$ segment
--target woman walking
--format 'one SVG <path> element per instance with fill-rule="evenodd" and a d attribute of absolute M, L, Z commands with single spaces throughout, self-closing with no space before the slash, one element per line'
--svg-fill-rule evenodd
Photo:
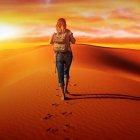
<path fill-rule="evenodd" d="M 75 42 L 75 37 L 74 39 L 73 34 L 69 29 L 65 28 L 67 27 L 66 20 L 63 18 L 59 18 L 56 25 L 56 33 L 54 33 L 51 39 L 50 44 L 53 44 L 54 54 L 55 52 L 56 66 L 58 75 L 58 79 L 61 93 L 63 101 L 64 100 L 66 99 L 65 95 L 70 92 L 68 92 L 68 85 L 70 76 L 69 75 L 70 68 L 72 61 L 73 56 L 72 55 L 71 43 L 74 44 Z"/>

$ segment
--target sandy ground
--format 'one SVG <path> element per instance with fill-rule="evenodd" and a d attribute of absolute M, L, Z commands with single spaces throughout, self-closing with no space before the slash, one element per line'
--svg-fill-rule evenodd
<path fill-rule="evenodd" d="M 140 51 L 128 49 L 115 49 L 84 45 L 73 45 L 73 53 L 74 57 L 70 73 L 71 77 L 69 87 L 70 95 L 67 95 L 68 100 L 64 101 L 58 96 L 59 90 L 57 82 L 57 74 L 55 74 L 55 68 L 52 48 L 49 46 L 42 46 L 29 49 L 6 50 L 0 51 L 0 96 L 0 140 L 86 140 L 140 140 L 140 61 Z"/>

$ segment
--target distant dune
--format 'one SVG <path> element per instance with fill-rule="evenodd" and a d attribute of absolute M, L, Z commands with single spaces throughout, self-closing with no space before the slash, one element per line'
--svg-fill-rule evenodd
<path fill-rule="evenodd" d="M 57 82 L 57 74 L 55 74 L 55 66 L 52 46 L 39 46 L 28 49 L 0 50 L 0 92 L 1 96 L 0 101 L 0 140 L 77 140 L 94 140 L 139 140 L 140 120 L 140 87 L 140 50 L 107 48 L 103 47 L 77 44 L 72 46 L 73 54 L 73 61 L 70 73 L 71 76 L 69 85 L 70 95 L 67 95 L 69 100 L 63 101 L 60 98 L 57 94 L 59 92 Z"/>

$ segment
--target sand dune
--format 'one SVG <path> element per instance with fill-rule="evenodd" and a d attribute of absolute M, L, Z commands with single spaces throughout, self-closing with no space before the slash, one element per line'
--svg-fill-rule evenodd
<path fill-rule="evenodd" d="M 62 101 L 59 96 L 56 96 L 59 91 L 57 83 L 57 76 L 54 72 L 55 68 L 53 57 L 53 52 L 51 46 L 41 46 L 30 49 L 22 49 L 2 51 L 0 52 L 1 56 L 0 65 L 0 92 L 1 96 L 0 101 L 0 139 L 9 140 L 56 140 L 54 139 L 71 140 L 83 139 L 92 140 L 94 139 L 99 140 L 138 140 L 140 136 L 139 132 L 140 128 L 140 112 L 139 108 L 140 104 L 140 51 L 128 49 L 116 49 L 84 45 L 73 45 L 73 53 L 74 57 L 71 69 L 71 76 L 69 88 L 71 94 L 67 96 L 70 100 Z"/>
<path fill-rule="evenodd" d="M 133 78 L 137 80 L 140 80 L 140 60 L 139 53 L 140 55 L 140 50 L 124 49 L 105 48 L 96 46 L 93 50 L 93 48 L 92 46 L 80 45 L 76 45 L 78 46 L 73 49 L 75 54 L 75 59 L 77 62 L 78 65 L 79 63 L 87 67 L 91 67 L 91 68 L 108 72 L 111 72 L 118 75 L 120 74 L 122 77 L 125 76 Z M 82 49 L 82 51 L 79 50 Z"/>

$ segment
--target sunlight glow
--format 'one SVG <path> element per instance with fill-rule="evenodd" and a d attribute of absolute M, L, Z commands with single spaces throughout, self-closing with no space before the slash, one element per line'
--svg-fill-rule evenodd
<path fill-rule="evenodd" d="M 0 24 L 0 41 L 7 40 L 5 39 L 10 39 L 15 37 L 19 34 L 19 30 L 15 27 L 14 27 L 7 25 Z"/>

